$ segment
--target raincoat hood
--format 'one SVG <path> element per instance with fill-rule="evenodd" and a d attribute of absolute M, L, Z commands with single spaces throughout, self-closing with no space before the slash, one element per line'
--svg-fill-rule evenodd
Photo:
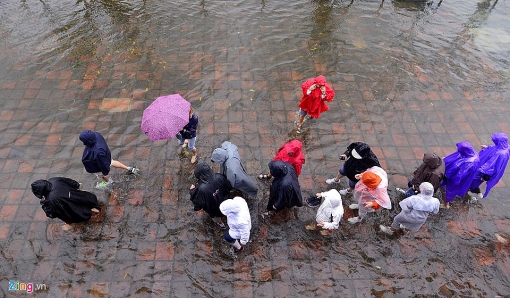
<path fill-rule="evenodd" d="M 85 130 L 80 134 L 79 138 L 83 143 L 84 145 L 88 147 L 92 147 L 95 145 L 96 141 L 96 136 L 94 132 L 90 130 Z"/>
<path fill-rule="evenodd" d="M 43 195 L 44 197 L 48 197 L 49 192 L 51 191 L 52 185 L 49 181 L 45 180 L 35 180 L 31 185 L 32 191 L 35 196 L 40 199 L 42 199 Z"/>
<path fill-rule="evenodd" d="M 216 148 L 213 152 L 211 156 L 211 161 L 217 163 L 222 164 L 226 161 L 228 157 L 228 151 L 222 148 Z"/>
<path fill-rule="evenodd" d="M 357 147 L 353 149 L 361 158 L 356 158 L 359 159 L 364 159 L 368 157 L 371 151 L 371 149 L 369 145 L 365 143 L 362 143 L 357 146 Z"/>
<path fill-rule="evenodd" d="M 207 183 L 213 179 L 214 175 L 214 173 L 210 166 L 204 163 L 201 163 L 196 166 L 194 173 L 195 177 L 201 182 L 203 183 Z"/>
<path fill-rule="evenodd" d="M 492 135 L 492 140 L 498 149 L 507 149 L 509 148 L 508 141 L 508 137 L 505 133 L 501 132 L 497 132 Z"/>
<path fill-rule="evenodd" d="M 326 80 L 324 76 L 322 75 L 320 75 L 315 78 L 315 83 L 321 86 L 326 84 Z"/>
<path fill-rule="evenodd" d="M 293 140 L 286 143 L 279 148 L 274 159 L 275 160 L 279 160 L 290 163 L 293 167 L 297 175 L 299 176 L 302 170 L 302 166 L 305 162 L 305 158 L 302 152 L 302 143 L 298 140 Z"/>
<path fill-rule="evenodd" d="M 368 171 L 364 173 L 363 174 L 361 179 L 364 185 L 365 184 L 368 188 L 373 189 L 374 189 L 379 185 L 382 180 L 383 179 L 376 174 Z"/>
<path fill-rule="evenodd" d="M 470 157 L 476 156 L 477 153 L 475 151 L 472 147 L 472 145 L 468 142 L 460 142 L 456 144 L 457 148 L 458 151 L 461 156 L 465 158 Z"/>
<path fill-rule="evenodd" d="M 330 190 L 321 194 L 324 199 L 323 203 L 320 206 L 317 213 L 316 219 L 332 216 L 339 221 L 344 212 L 343 206 L 342 205 L 342 201 L 340 193 L 335 189 Z"/>
<path fill-rule="evenodd" d="M 243 198 L 237 196 L 232 199 L 228 199 L 222 202 L 219 207 L 221 212 L 226 216 L 229 217 L 235 216 L 245 209 L 242 208 L 244 207 L 242 206 L 246 204 Z M 239 219 L 235 221 L 239 222 Z"/>
<path fill-rule="evenodd" d="M 434 169 L 435 169 L 442 165 L 442 159 L 435 153 L 431 153 L 433 154 L 426 153 L 425 155 L 424 153 L 423 161 L 429 168 Z"/>
<path fill-rule="evenodd" d="M 287 166 L 288 165 L 287 163 L 279 162 L 270 162 L 268 166 L 271 174 L 273 176 L 276 178 L 280 178 L 286 176 L 289 170 Z"/>
<path fill-rule="evenodd" d="M 428 197 L 431 197 L 434 193 L 434 188 L 432 184 L 427 182 L 423 182 L 419 187 L 420 191 L 420 193 Z"/>

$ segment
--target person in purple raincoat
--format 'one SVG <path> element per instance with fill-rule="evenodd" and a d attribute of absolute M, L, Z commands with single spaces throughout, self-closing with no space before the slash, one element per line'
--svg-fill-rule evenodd
<path fill-rule="evenodd" d="M 446 186 L 446 193 L 444 197 L 445 201 L 445 207 L 449 209 L 449 203 L 458 196 L 463 197 L 466 193 L 475 175 L 479 165 L 479 158 L 477 153 L 469 142 L 460 142 L 456 144 L 457 148 L 457 151 L 447 156 L 443 159 L 445 166 L 445 177 L 442 184 Z"/>
<path fill-rule="evenodd" d="M 494 145 L 486 146 L 484 145 L 480 146 L 482 150 L 479 153 L 480 165 L 469 187 L 472 202 L 475 202 L 479 199 L 487 197 L 491 189 L 497 184 L 504 174 L 510 155 L 510 151 L 508 143 L 508 136 L 502 132 L 497 132 L 492 135 Z M 485 193 L 482 195 L 479 187 L 484 181 L 487 182 Z"/>

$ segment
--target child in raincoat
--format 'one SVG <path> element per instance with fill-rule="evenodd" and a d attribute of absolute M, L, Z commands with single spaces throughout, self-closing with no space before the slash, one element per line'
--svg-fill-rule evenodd
<path fill-rule="evenodd" d="M 391 209 L 391 202 L 387 192 L 388 180 L 386 172 L 380 167 L 375 166 L 370 168 L 365 172 L 356 175 L 359 180 L 354 189 L 354 197 L 358 203 L 349 205 L 349 209 L 359 209 L 359 215 L 348 219 L 349 223 L 354 224 L 360 222 L 368 212 L 374 212 L 378 210 L 382 207 L 386 209 Z"/>
<path fill-rule="evenodd" d="M 430 213 L 438 214 L 440 203 L 438 199 L 433 196 L 434 192 L 434 188 L 432 184 L 428 182 L 424 182 L 419 186 L 420 192 L 417 194 L 409 197 L 401 201 L 399 204 L 401 206 L 402 210 L 393 220 L 391 227 L 380 225 L 381 231 L 390 235 L 394 234 L 394 232 L 405 228 L 414 231 L 419 230 L 423 224 L 424 224 Z"/>
<path fill-rule="evenodd" d="M 178 140 L 179 146 L 180 144 L 184 148 L 187 146 L 192 153 L 191 163 L 196 163 L 197 150 L 195 146 L 196 140 L 196 135 L 199 122 L 199 118 L 194 112 L 193 107 L 190 107 L 189 120 L 188 124 L 185 126 L 183 128 L 176 136 Z"/>
<path fill-rule="evenodd" d="M 299 121 L 297 124 L 297 133 L 301 132 L 302 123 L 307 115 L 314 118 L 318 118 L 322 112 L 329 110 L 329 108 L 325 102 L 325 101 L 330 102 L 333 100 L 335 93 L 333 89 L 327 84 L 324 76 L 320 75 L 315 78 L 311 78 L 307 80 L 301 85 L 303 96 L 299 105 L 300 110 L 298 111 L 299 117 Z"/>
<path fill-rule="evenodd" d="M 227 223 L 229 230 L 224 234 L 224 238 L 234 249 L 235 253 L 242 251 L 249 240 L 251 228 L 251 218 L 248 206 L 245 200 L 240 197 L 235 197 L 232 199 L 228 199 L 222 202 L 219 207 L 221 211 L 227 218 Z"/>
<path fill-rule="evenodd" d="M 335 189 L 328 190 L 330 191 L 315 194 L 317 198 L 323 198 L 323 201 L 319 208 L 317 212 L 316 219 L 316 226 L 322 228 L 321 234 L 326 235 L 332 232 L 339 227 L 339 224 L 344 212 L 341 196 L 339 192 Z"/>
<path fill-rule="evenodd" d="M 274 159 L 272 160 L 277 161 L 277 160 L 286 162 L 292 165 L 298 178 L 302 170 L 302 165 L 305 164 L 305 159 L 304 155 L 302 151 L 302 143 L 298 140 L 293 140 L 284 144 L 278 149 Z M 272 178 L 271 172 L 267 174 L 260 174 L 258 179 L 268 179 Z"/>

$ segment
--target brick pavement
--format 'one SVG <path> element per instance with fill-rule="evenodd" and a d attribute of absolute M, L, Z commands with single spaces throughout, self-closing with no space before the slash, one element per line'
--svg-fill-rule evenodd
<path fill-rule="evenodd" d="M 494 234 L 510 235 L 508 172 L 486 200 L 475 206 L 456 200 L 450 209 L 431 217 L 421 230 L 403 238 L 389 237 L 377 231 L 378 224 L 389 223 L 397 210 L 383 211 L 355 227 L 342 220 L 340 229 L 329 237 L 303 228 L 314 220 L 315 210 L 306 207 L 265 220 L 257 215 L 265 210 L 270 184 L 259 181 L 259 196 L 247 201 L 252 211 L 252 241 L 234 261 L 221 234 L 209 218 L 196 216 L 186 194 L 195 169 L 173 141 L 150 142 L 139 130 L 142 111 L 157 96 L 179 92 L 194 104 L 201 121 L 197 145 L 200 162 L 207 162 L 213 149 L 227 139 L 238 145 L 248 172 L 254 176 L 267 170 L 267 165 L 280 145 L 296 136 L 292 126 L 300 93 L 299 85 L 304 79 L 322 72 L 337 92 L 330 110 L 319 119 L 306 122 L 301 137 L 307 159 L 300 180 L 304 197 L 328 188 L 323 181 L 337 173 L 339 153 L 353 140 L 370 143 L 390 177 L 390 195 L 394 204 L 400 199 L 392 189 L 405 185 L 407 177 L 420 162 L 424 152 L 434 151 L 443 156 L 455 151 L 455 143 L 466 139 L 476 146 L 490 142 L 492 131 L 510 132 L 508 81 L 489 58 L 465 60 L 469 74 L 443 62 L 448 47 L 438 46 L 439 62 L 429 55 L 417 55 L 407 39 L 379 31 L 356 17 L 343 21 L 342 15 L 332 14 L 332 26 L 351 28 L 320 39 L 306 35 L 276 46 L 269 35 L 283 36 L 300 31 L 295 22 L 281 23 L 269 30 L 259 19 L 261 31 L 238 37 L 237 32 L 248 27 L 220 18 L 196 19 L 177 26 L 170 39 L 164 30 L 152 22 L 115 24 L 135 37 L 113 49 L 104 41 L 90 54 L 77 52 L 51 64 L 37 64 L 41 56 L 30 57 L 8 42 L 0 45 L 0 58 L 5 66 L 0 72 L 0 158 L 0 258 L 3 296 L 26 296 L 24 291 L 7 291 L 8 280 L 47 285 L 47 289 L 33 292 L 33 297 L 335 297 L 491 297 L 510 294 L 510 248 L 495 240 Z M 139 178 L 126 176 L 114 168 L 112 178 L 117 182 L 112 192 L 95 191 L 103 206 L 100 214 L 64 233 L 59 220 L 47 219 L 28 186 L 34 180 L 63 175 L 82 182 L 89 191 L 96 179 L 84 171 L 80 159 L 83 147 L 77 136 L 85 129 L 97 130 L 105 135 L 115 157 L 127 164 L 136 164 L 143 172 Z M 396 16 L 385 6 L 382 20 L 388 27 L 394 22 L 383 17 Z M 342 45 L 323 43 L 336 38 L 348 40 Z M 389 47 L 377 42 L 377 34 L 382 34 Z M 471 44 L 467 39 L 468 46 L 455 49 L 466 55 Z M 16 38 L 2 32 L 1 38 L 10 42 Z M 254 17 L 253 13 L 242 11 L 238 17 Z M 419 42 L 425 33 L 417 31 L 414 40 Z M 438 15 L 451 13 L 453 8 L 445 7 Z M 311 28 L 328 32 L 329 26 Z M 373 50 L 366 44 L 380 46 L 382 50 Z M 347 208 L 343 219 L 353 215 Z M 364 14 L 354 8 L 353 16 Z M 367 6 L 375 11 L 379 3 Z"/>

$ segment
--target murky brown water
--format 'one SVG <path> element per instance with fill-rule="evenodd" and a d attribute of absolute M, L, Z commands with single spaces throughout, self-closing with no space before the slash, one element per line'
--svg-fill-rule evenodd
<path fill-rule="evenodd" d="M 406 297 L 424 295 L 447 297 L 490 297 L 510 294 L 508 248 L 495 242 L 493 234 L 508 221 L 507 186 L 494 191 L 499 197 L 478 206 L 460 204 L 429 219 L 426 230 L 399 240 L 382 236 L 377 225 L 390 221 L 398 210 L 384 211 L 355 227 L 343 221 L 340 230 L 326 238 L 303 227 L 313 221 L 316 210 L 306 207 L 265 220 L 257 215 L 265 210 L 270 185 L 261 181 L 258 198 L 247 201 L 252 211 L 253 240 L 246 252 L 234 259 L 210 218 L 196 216 L 188 199 L 189 185 L 194 182 L 188 155 L 180 155 L 174 141 L 151 143 L 140 131 L 141 110 L 160 94 L 179 93 L 191 101 L 202 121 L 198 141 L 200 162 L 209 162 L 209 153 L 227 139 L 238 145 L 248 172 L 254 176 L 267 170 L 267 164 L 282 143 L 296 136 L 292 130 L 302 80 L 323 73 L 337 92 L 330 111 L 310 123 L 302 139 L 307 159 L 300 178 L 304 197 L 327 188 L 324 182 L 339 167 L 338 150 L 352 141 L 364 140 L 385 155 L 380 159 L 394 182 L 412 172 L 420 160 L 404 156 L 391 133 L 402 134 L 412 147 L 448 152 L 460 140 L 490 142 L 490 133 L 509 127 L 496 125 L 509 119 L 507 106 L 510 75 L 510 3 L 506 1 L 436 1 L 424 2 L 386 1 L 172 1 L 0 1 L 0 104 L 5 111 L 13 111 L 10 120 L 1 120 L 3 173 L 1 191 L 11 194 L 2 202 L 28 211 L 22 220 L 13 219 L 0 243 L 2 249 L 0 274 L 3 285 L 12 280 L 46 283 L 50 290 L 38 293 L 50 297 L 174 296 L 178 297 L 279 296 Z M 105 207 L 101 215 L 67 233 L 61 230 L 59 221 L 36 217 L 38 207 L 28 187 L 32 180 L 63 175 L 84 182 L 90 190 L 95 178 L 82 172 L 78 134 L 88 127 L 104 133 L 116 157 L 142 168 L 143 175 L 135 179 L 114 171 L 115 187 L 111 194 L 96 191 Z M 118 112 L 97 109 L 103 98 L 133 98 L 130 111 Z M 469 110 L 461 121 L 456 114 L 472 102 L 487 114 Z M 160 257 L 158 247 L 171 245 L 173 258 Z M 10 163 L 33 165 L 33 171 L 10 170 Z M 470 123 L 473 131 L 447 128 L 456 123 Z M 457 220 L 464 226 L 465 234 L 451 233 Z M 441 121 L 448 131 L 436 132 L 433 125 Z M 55 132 L 59 137 L 56 145 L 46 139 Z M 0 291 L 4 296 L 17 294 L 2 287 Z M 391 190 L 395 206 L 399 199 Z M 479 229 L 468 229 L 474 221 Z M 353 214 L 347 209 L 344 219 Z"/>

